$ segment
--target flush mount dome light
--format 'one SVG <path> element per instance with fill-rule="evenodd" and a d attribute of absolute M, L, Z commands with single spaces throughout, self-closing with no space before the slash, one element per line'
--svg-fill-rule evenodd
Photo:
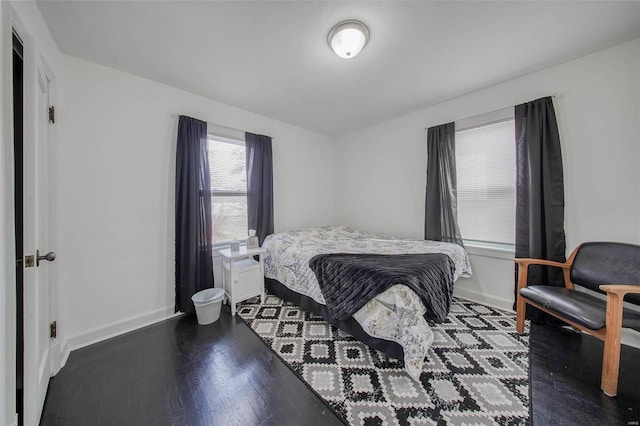
<path fill-rule="evenodd" d="M 355 20 L 346 20 L 335 25 L 328 34 L 328 43 L 335 53 L 342 58 L 352 58 L 359 54 L 369 40 L 369 30 L 362 22 Z"/>

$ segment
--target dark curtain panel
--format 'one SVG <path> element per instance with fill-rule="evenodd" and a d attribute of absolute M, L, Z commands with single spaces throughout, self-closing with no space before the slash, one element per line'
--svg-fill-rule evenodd
<path fill-rule="evenodd" d="M 272 152 L 272 137 L 254 134 L 247 132 L 246 137 L 247 198 L 248 228 L 255 229 L 261 246 L 267 235 L 273 234 L 274 230 L 273 197 L 273 175 Z"/>
<path fill-rule="evenodd" d="M 175 249 L 176 263 L 175 268 L 176 290 L 175 312 L 195 313 L 195 309 L 190 296 L 203 289 L 213 287 L 212 230 L 211 197 L 211 189 L 207 147 L 207 123 L 185 116 L 179 116 L 177 142 L 176 179 L 176 232 Z"/>
<path fill-rule="evenodd" d="M 563 169 L 559 133 L 551 96 L 515 106 L 515 115 L 517 176 L 516 199 L 516 237 L 515 258 L 537 258 L 561 262 L 565 262 L 564 200 Z M 564 287 L 563 275 L 560 269 L 540 266 L 530 266 L 529 271 L 529 283 Z M 550 322 L 545 314 L 533 307 L 527 305 L 527 318 L 537 322 Z"/>
<path fill-rule="evenodd" d="M 455 243 L 464 246 L 457 222 L 456 166 L 455 161 L 455 126 L 453 122 L 429 128 L 427 132 L 427 152 L 428 158 L 426 192 L 425 223 L 425 239 Z"/>

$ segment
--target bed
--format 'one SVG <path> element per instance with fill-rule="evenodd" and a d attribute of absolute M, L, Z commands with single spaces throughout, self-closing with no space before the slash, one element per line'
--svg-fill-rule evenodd
<path fill-rule="evenodd" d="M 433 334 L 425 317 L 427 308 L 415 292 L 405 285 L 393 285 L 369 301 L 349 318 L 337 320 L 328 307 L 315 274 L 308 264 L 315 256 L 334 253 L 349 254 L 373 254 L 396 255 L 442 253 L 449 257 L 453 266 L 453 280 L 471 274 L 471 267 L 467 253 L 463 248 L 455 244 L 431 241 L 402 239 L 376 234 L 368 234 L 349 227 L 339 226 L 307 229 L 279 233 L 268 236 L 262 245 L 265 249 L 264 266 L 267 290 L 279 297 L 323 317 L 326 321 L 373 348 L 381 351 L 390 357 L 404 360 L 405 369 L 412 378 L 418 380 L 422 370 L 424 358 L 433 340 Z"/>

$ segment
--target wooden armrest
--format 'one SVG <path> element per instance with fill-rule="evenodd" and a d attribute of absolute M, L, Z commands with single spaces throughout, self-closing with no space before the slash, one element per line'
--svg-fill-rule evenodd
<path fill-rule="evenodd" d="M 567 262 L 568 263 L 562 263 L 543 259 L 523 258 L 515 258 L 516 263 L 521 266 L 528 266 L 532 264 L 550 266 L 558 267 L 564 269 L 568 269 L 571 267 L 571 263 Z"/>
<path fill-rule="evenodd" d="M 640 285 L 633 285 L 611 284 L 601 285 L 600 284 L 599 289 L 607 293 L 612 293 L 622 297 L 628 293 L 640 294 Z"/>
<path fill-rule="evenodd" d="M 524 258 L 516 258 L 514 259 L 518 267 L 518 295 L 519 293 L 519 289 L 527 287 L 527 273 L 529 265 L 537 265 L 557 267 L 562 269 L 565 287 L 570 289 L 574 289 L 574 286 L 570 279 L 570 269 L 578 249 L 576 248 L 565 263 L 557 262 L 544 259 Z"/>

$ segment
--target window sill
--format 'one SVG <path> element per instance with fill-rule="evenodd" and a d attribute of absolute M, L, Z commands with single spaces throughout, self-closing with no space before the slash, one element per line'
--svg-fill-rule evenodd
<path fill-rule="evenodd" d="M 225 242 L 223 243 L 214 243 L 213 248 L 213 253 L 214 257 L 219 255 L 219 251 L 225 249 L 230 249 L 231 245 L 231 242 Z M 242 247 L 246 246 L 246 240 L 238 240 L 239 242 L 240 247 Z"/>
<path fill-rule="evenodd" d="M 514 246 L 501 244 L 497 244 L 474 242 L 464 242 L 465 248 L 468 254 L 485 257 L 509 260 L 513 261 L 515 257 L 515 250 Z"/>

